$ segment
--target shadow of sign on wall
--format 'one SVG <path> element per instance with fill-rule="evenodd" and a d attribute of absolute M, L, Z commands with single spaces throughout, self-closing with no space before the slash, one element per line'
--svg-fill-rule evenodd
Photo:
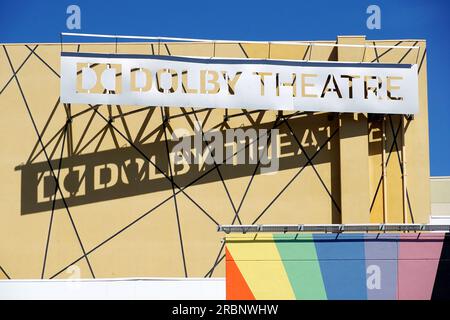
<path fill-rule="evenodd" d="M 61 159 L 54 158 L 50 162 L 58 179 L 61 191 L 68 206 L 74 206 L 172 189 L 169 175 L 171 170 L 177 188 L 184 188 L 196 184 L 204 184 L 216 181 L 222 178 L 226 180 L 258 174 L 272 174 L 277 171 L 298 168 L 309 164 L 309 160 L 314 157 L 314 164 L 327 163 L 333 164 L 334 159 L 338 159 L 334 138 L 337 130 L 326 114 L 306 114 L 289 119 L 289 126 L 281 122 L 256 123 L 257 128 L 270 130 L 277 126 L 276 137 L 260 136 L 260 140 L 264 139 L 268 141 L 267 153 L 271 159 L 276 158 L 276 166 L 265 164 L 255 165 L 255 159 L 251 160 L 254 145 L 258 149 L 254 140 L 236 141 L 222 144 L 224 158 L 222 162 L 201 161 L 197 163 L 174 163 L 174 153 L 170 152 L 170 163 L 167 148 L 172 151 L 178 142 L 174 140 L 165 141 L 163 133 L 159 134 L 160 139 L 147 143 L 139 143 L 112 149 L 88 153 L 76 152 Z M 27 214 L 51 210 L 56 189 L 56 184 L 47 161 L 34 162 L 30 161 L 15 168 L 21 172 L 21 214 Z M 60 192 L 56 192 L 55 208 L 65 207 Z M 220 165 L 222 176 L 211 174 L 216 165 Z M 324 123 L 322 127 L 313 125 L 311 118 Z M 236 157 L 245 157 L 244 163 L 237 163 Z M 226 130 L 223 128 L 217 131 L 225 138 Z M 260 162 L 261 153 L 257 153 L 256 162 Z M 256 126 L 240 127 L 245 131 Z M 209 146 L 204 143 L 202 153 Z M 193 145 L 192 154 L 197 152 Z M 308 156 L 301 157 L 302 153 Z M 333 190 L 328 191 L 333 195 Z M 164 130 L 162 125 L 160 131 Z"/>

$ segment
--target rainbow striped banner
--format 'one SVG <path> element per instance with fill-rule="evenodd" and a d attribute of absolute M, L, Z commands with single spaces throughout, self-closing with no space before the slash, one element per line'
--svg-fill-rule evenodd
<path fill-rule="evenodd" d="M 346 299 L 365 300 L 382 299 L 387 300 L 426 299 L 450 299 L 450 234 L 437 233 L 379 234 L 262 234 L 231 235 L 226 237 L 226 281 L 227 299 L 326 299 L 339 300 Z"/>

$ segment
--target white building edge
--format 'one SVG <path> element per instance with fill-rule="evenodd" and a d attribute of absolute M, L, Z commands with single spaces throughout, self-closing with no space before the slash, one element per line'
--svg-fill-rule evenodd
<path fill-rule="evenodd" d="M 430 224 L 450 224 L 450 176 L 435 176 L 430 178 L 430 186 L 431 208 Z"/>

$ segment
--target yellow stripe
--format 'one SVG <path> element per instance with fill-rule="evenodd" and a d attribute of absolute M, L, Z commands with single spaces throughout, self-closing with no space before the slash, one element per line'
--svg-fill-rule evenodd
<path fill-rule="evenodd" d="M 240 236 L 239 239 L 233 239 L 227 238 L 227 247 L 256 299 L 295 299 L 295 295 L 291 286 L 282 261 L 276 246 L 271 235 L 266 234 L 263 239 L 259 238 L 255 239 L 255 235 L 250 235 Z"/>

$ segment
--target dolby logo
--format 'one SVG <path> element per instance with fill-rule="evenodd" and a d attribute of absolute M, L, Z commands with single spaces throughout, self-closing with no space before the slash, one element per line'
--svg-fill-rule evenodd
<path fill-rule="evenodd" d="M 122 69 L 120 64 L 77 63 L 77 93 L 85 93 L 108 94 L 118 94 L 122 92 Z"/>
<path fill-rule="evenodd" d="M 99 94 L 110 94 L 114 95 L 121 94 L 124 90 L 129 92 L 142 93 L 148 92 L 152 89 L 160 93 L 173 93 L 182 87 L 187 88 L 189 93 L 196 93 L 200 90 L 189 89 L 186 70 L 183 72 L 181 85 L 179 84 L 177 71 L 169 68 L 161 68 L 155 71 L 141 67 L 128 67 L 126 71 L 121 64 L 101 63 L 77 63 L 77 80 L 76 93 Z M 201 77 L 202 83 L 200 92 L 204 93 L 214 93 L 219 92 L 218 73 L 210 71 L 209 73 L 203 72 Z M 212 75 L 212 79 L 207 79 Z M 129 80 L 124 83 L 126 78 Z M 224 74 L 225 78 L 228 75 Z M 237 75 L 236 79 L 240 78 Z"/>

